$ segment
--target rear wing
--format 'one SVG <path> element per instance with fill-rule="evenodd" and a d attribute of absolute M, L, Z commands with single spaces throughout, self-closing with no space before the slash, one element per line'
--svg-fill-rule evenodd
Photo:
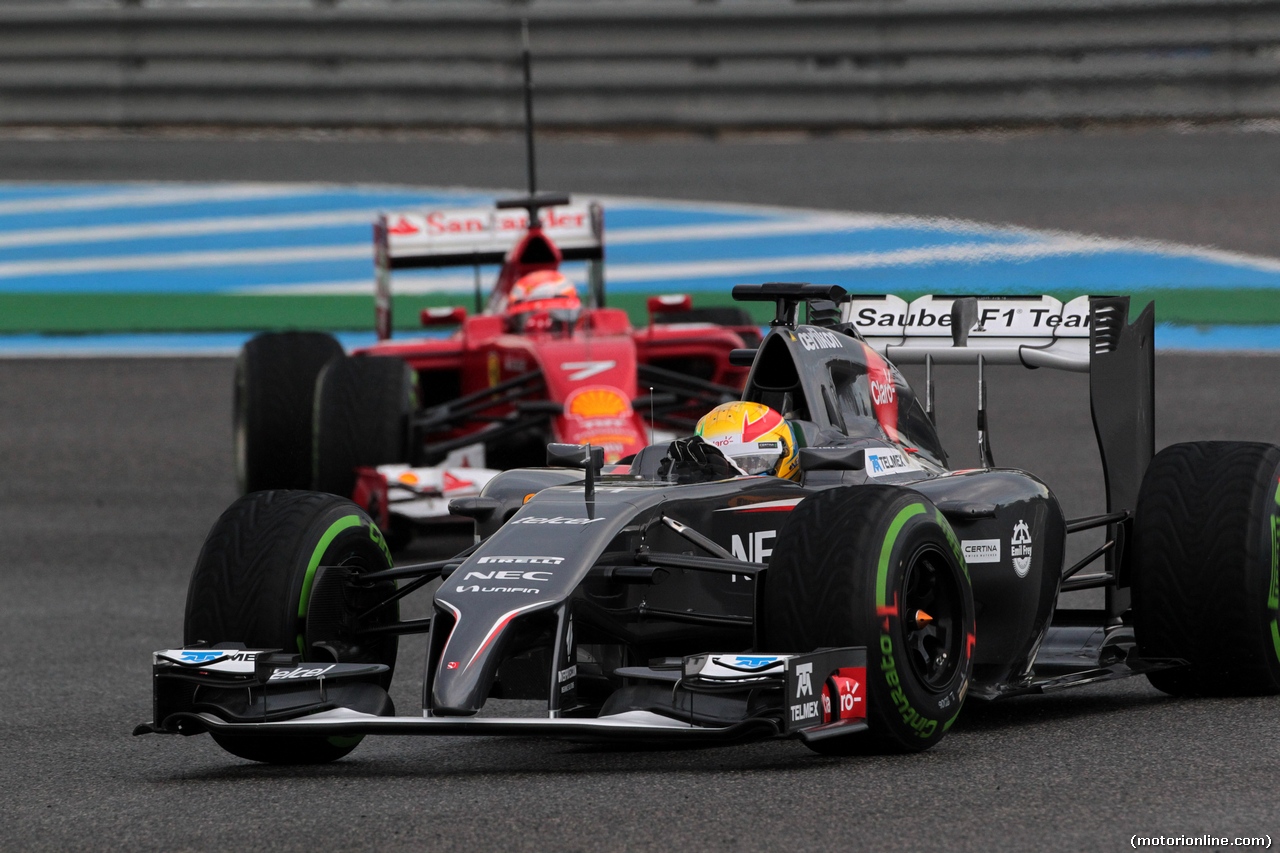
<path fill-rule="evenodd" d="M 529 233 L 529 213 L 526 209 L 499 207 L 492 208 L 457 208 L 380 214 L 374 224 L 374 247 L 376 275 L 375 294 L 379 338 L 390 337 L 391 297 L 391 275 L 393 270 L 503 264 Z M 590 277 L 594 296 L 601 280 L 600 262 L 603 258 L 603 213 L 600 204 L 594 202 L 540 207 L 539 216 L 542 235 L 550 240 L 560 252 L 560 260 L 593 262 Z"/>
<path fill-rule="evenodd" d="M 908 303 L 897 296 L 855 296 L 842 306 L 841 317 L 861 333 L 869 345 L 897 364 L 926 364 L 929 406 L 932 410 L 932 364 L 976 364 L 979 369 L 979 400 L 978 423 L 980 451 L 989 464 L 991 456 L 985 413 L 986 388 L 982 372 L 983 364 L 1017 364 L 1089 373 L 1091 412 L 1103 468 L 1108 515 L 1092 520 L 1107 528 L 1106 574 L 1113 580 L 1106 588 L 1108 613 L 1116 619 L 1129 607 L 1128 566 L 1132 565 L 1129 530 L 1141 483 L 1154 452 L 1154 303 L 1148 304 L 1131 325 L 1128 321 L 1130 297 L 1077 297 L 1064 304 L 1050 296 L 971 297 L 925 296 Z"/>
<path fill-rule="evenodd" d="M 909 302 L 894 295 L 860 296 L 853 296 L 842 306 L 841 319 L 853 325 L 872 347 L 897 364 L 976 364 L 980 355 L 986 364 L 1021 364 L 1028 367 L 1046 367 L 1079 372 L 1090 372 L 1090 297 L 1080 296 L 1065 304 L 1050 296 L 990 296 L 964 298 L 928 295 Z"/>
<path fill-rule="evenodd" d="M 1141 483 L 1154 452 L 1154 303 L 1149 304 L 1129 323 L 1130 297 L 1081 296 L 1064 303 L 1050 296 L 924 296 L 910 302 L 893 295 L 847 295 L 841 287 L 793 283 L 736 286 L 735 299 L 778 301 L 776 325 L 794 326 L 796 305 L 806 302 L 810 324 L 856 330 L 869 345 L 896 364 L 923 364 L 926 368 L 926 409 L 932 417 L 933 364 L 972 364 L 978 366 L 978 445 L 985 464 L 993 465 L 986 421 L 986 389 L 983 367 L 988 364 L 1010 364 L 1088 373 L 1091 413 L 1102 463 L 1107 499 L 1107 514 L 1071 522 L 1068 531 L 1106 527 L 1105 544 L 1093 557 L 1106 553 L 1107 612 L 1115 620 L 1129 607 L 1128 568 L 1132 563 L 1129 531 Z"/>

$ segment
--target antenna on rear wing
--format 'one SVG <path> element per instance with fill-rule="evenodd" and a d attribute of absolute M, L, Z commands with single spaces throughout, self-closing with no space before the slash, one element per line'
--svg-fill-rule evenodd
<path fill-rule="evenodd" d="M 537 189 L 534 139 L 533 96 L 533 88 L 531 68 L 531 53 L 528 18 L 522 20 L 522 53 L 526 156 L 528 193 L 531 198 L 537 195 Z M 536 226 L 538 217 L 536 209 L 530 209 L 531 223 Z"/>
<path fill-rule="evenodd" d="M 549 194 L 541 196 L 537 195 L 537 180 L 534 133 L 533 90 L 529 23 L 527 18 L 521 21 L 522 54 L 525 140 L 528 193 L 526 197 L 500 200 L 495 205 L 499 208 L 522 208 L 528 211 L 530 228 L 541 227 L 540 210 L 545 207 L 562 206 L 570 203 L 570 196 L 563 194 Z"/>

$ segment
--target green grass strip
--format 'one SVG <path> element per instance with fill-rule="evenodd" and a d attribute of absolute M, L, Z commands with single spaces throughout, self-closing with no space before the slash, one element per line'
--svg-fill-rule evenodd
<path fill-rule="evenodd" d="M 312 329 L 338 331 L 360 331 L 373 329 L 373 295 L 319 295 L 119 294 L 76 294 L 4 293 L 0 295 L 0 334 L 39 333 L 69 334 L 202 331 L 239 331 L 263 329 Z M 1228 290 L 1211 289 L 1142 291 L 1133 293 L 1135 312 L 1153 298 L 1157 303 L 1157 321 L 1186 325 L 1280 325 L 1280 288 Z M 473 301 L 465 294 L 399 295 L 393 300 L 397 330 L 408 331 L 418 329 L 421 308 L 460 304 L 472 311 Z M 625 309 L 636 325 L 647 322 L 646 293 L 622 293 L 609 296 L 609 305 Z M 694 293 L 695 306 L 734 305 L 727 292 Z M 761 303 L 738 303 L 763 324 L 772 317 L 773 306 Z M 1079 293 L 1052 293 L 1065 301 Z M 922 294 L 899 293 L 906 300 Z"/>

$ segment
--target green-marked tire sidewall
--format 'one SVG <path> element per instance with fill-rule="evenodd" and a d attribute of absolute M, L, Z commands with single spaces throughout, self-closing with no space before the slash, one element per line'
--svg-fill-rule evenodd
<path fill-rule="evenodd" d="M 971 648 L 966 638 L 974 635 L 974 609 L 968 573 L 959 544 L 947 520 L 928 501 L 916 496 L 906 498 L 890 514 L 876 554 L 874 594 L 866 604 L 871 628 L 867 635 L 868 657 L 868 705 L 874 728 L 896 739 L 909 749 L 925 749 L 941 738 L 955 721 L 964 700 L 972 670 Z M 962 597 L 961 653 L 965 656 L 947 683 L 936 690 L 927 688 L 916 677 L 906 656 L 903 616 L 894 606 L 896 592 L 900 601 L 908 561 L 924 547 L 942 554 L 952 571 Z"/>
<path fill-rule="evenodd" d="M 304 638 L 306 619 L 316 574 L 320 566 L 337 564 L 354 553 L 367 561 L 383 561 L 384 565 L 373 564 L 371 569 L 390 568 L 393 562 L 386 542 L 376 525 L 362 512 L 352 512 L 333 518 L 331 512 L 319 519 L 307 538 L 315 537 L 315 543 L 308 553 L 305 549 L 299 555 L 305 555 L 305 563 L 300 566 L 296 596 L 288 607 L 291 613 L 296 614 L 297 632 L 295 640 L 298 652 L 306 659 L 307 655 Z M 363 736 L 326 738 L 335 747 L 355 747 L 363 740 Z"/>

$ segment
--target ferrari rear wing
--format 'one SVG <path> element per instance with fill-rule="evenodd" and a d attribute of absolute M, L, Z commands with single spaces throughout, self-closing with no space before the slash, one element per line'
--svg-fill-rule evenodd
<path fill-rule="evenodd" d="M 375 259 L 379 270 L 501 264 L 529 229 L 529 215 L 525 209 L 498 208 L 461 208 L 380 214 L 375 224 Z M 567 204 L 542 208 L 539 214 L 543 234 L 552 240 L 560 250 L 563 260 L 597 260 L 603 258 L 603 219 L 601 206 L 595 202 L 587 204 Z"/>
<path fill-rule="evenodd" d="M 376 322 L 379 340 L 391 337 L 391 276 L 393 270 L 469 266 L 476 267 L 475 286 L 476 312 L 481 310 L 479 266 L 492 264 L 523 265 L 538 268 L 554 267 L 561 261 L 587 261 L 590 266 L 588 274 L 592 305 L 603 305 L 603 212 L 599 203 L 569 204 L 569 197 L 543 195 L 497 202 L 495 208 L 456 208 L 380 214 L 374 223 L 375 296 Z"/>

